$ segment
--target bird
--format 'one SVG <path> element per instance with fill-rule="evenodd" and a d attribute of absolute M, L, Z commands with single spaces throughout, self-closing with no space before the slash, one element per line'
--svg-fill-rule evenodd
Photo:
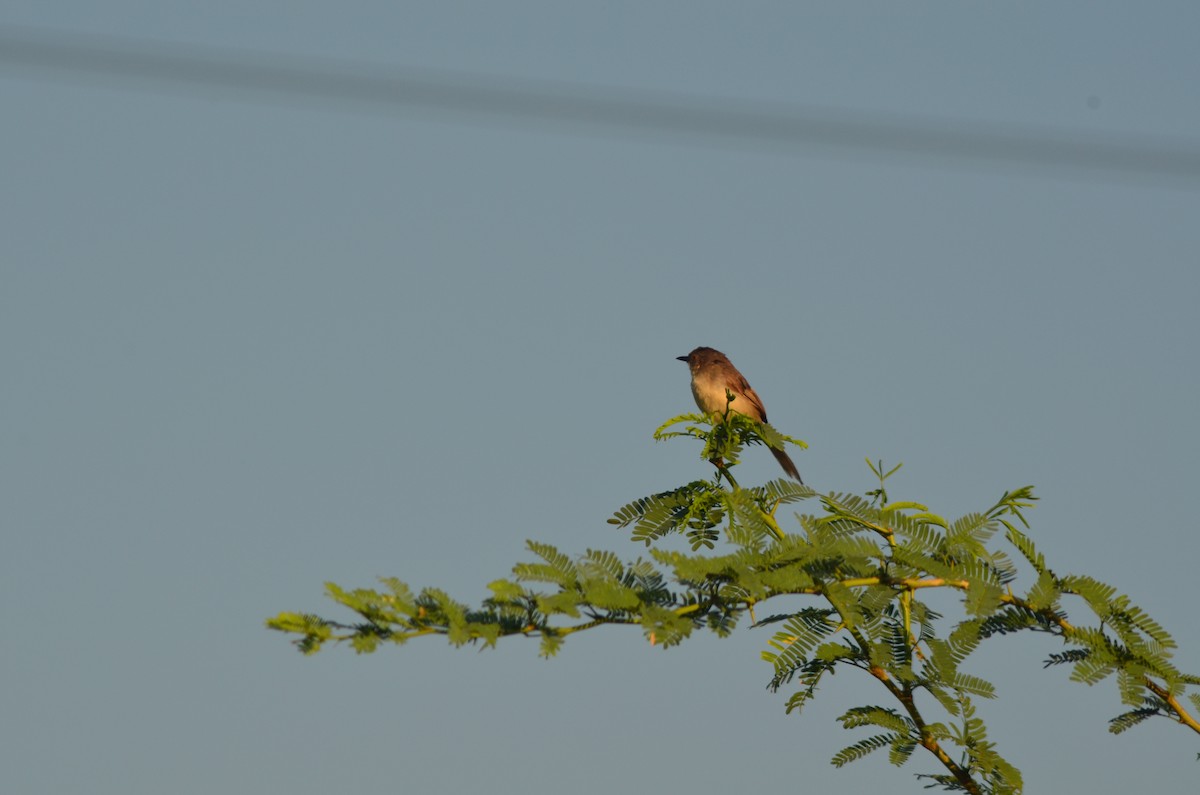
<path fill-rule="evenodd" d="M 767 423 L 766 411 L 762 401 L 746 379 L 724 353 L 709 347 L 700 346 L 685 355 L 676 358 L 687 363 L 691 374 L 691 390 L 697 406 L 706 414 L 721 416 L 728 408 L 760 423 Z M 786 474 L 803 484 L 801 477 L 794 463 L 782 448 L 769 447 L 772 453 Z M 727 400 L 727 390 L 734 396 L 731 402 Z"/>

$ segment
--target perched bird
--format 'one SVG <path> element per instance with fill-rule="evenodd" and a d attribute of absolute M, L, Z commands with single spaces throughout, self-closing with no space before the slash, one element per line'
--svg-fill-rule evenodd
<path fill-rule="evenodd" d="M 722 415 L 728 408 L 761 423 L 768 422 L 764 405 L 746 379 L 723 353 L 712 348 L 702 346 L 677 359 L 688 364 L 691 375 L 691 388 L 695 401 L 700 409 L 709 414 Z M 784 449 L 771 447 L 770 450 L 787 475 L 803 483 L 796 467 Z M 731 403 L 727 401 L 727 389 L 735 397 Z"/>

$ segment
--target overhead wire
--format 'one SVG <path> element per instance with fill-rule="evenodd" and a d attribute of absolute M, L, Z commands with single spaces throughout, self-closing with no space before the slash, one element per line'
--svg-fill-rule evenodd
<path fill-rule="evenodd" d="M 1166 179 L 1188 185 L 1200 184 L 1200 144 L 1196 141 L 854 111 L 636 89 L 593 86 L 372 64 L 22 28 L 0 27 L 0 75 L 47 77 L 128 88 L 215 90 L 231 98 L 267 97 L 357 109 L 407 110 L 457 119 L 472 118 L 596 133 L 646 135 L 675 142 L 718 144 L 743 149 L 805 153 L 813 151 L 916 157 L 927 162 L 971 162 L 1067 172 Z"/>

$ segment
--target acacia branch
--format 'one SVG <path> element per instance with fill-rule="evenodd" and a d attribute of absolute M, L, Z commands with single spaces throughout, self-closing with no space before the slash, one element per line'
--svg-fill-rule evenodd
<path fill-rule="evenodd" d="M 1177 721 L 1200 734 L 1200 722 L 1190 714 L 1170 691 L 1153 681 L 1149 677 L 1145 677 L 1144 682 L 1147 688 L 1167 704 Z"/>
<path fill-rule="evenodd" d="M 955 778 L 966 791 L 978 795 L 983 795 L 978 783 L 972 778 L 969 770 L 956 763 L 947 753 L 929 730 L 915 702 L 912 691 L 906 687 L 900 687 L 893 681 L 885 669 L 878 666 L 871 666 L 868 670 L 903 706 L 920 733 L 920 745 L 932 753 L 938 760 Z"/>

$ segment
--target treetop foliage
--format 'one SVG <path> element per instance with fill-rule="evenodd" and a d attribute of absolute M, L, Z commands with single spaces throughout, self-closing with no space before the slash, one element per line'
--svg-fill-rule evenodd
<path fill-rule="evenodd" d="M 840 767 L 884 748 L 891 763 L 903 766 L 919 747 L 934 756 L 939 772 L 918 775 L 930 787 L 973 793 L 1021 793 L 1021 772 L 998 752 L 975 702 L 995 697 L 994 685 L 964 668 L 991 637 L 1030 631 L 1056 637 L 1062 648 L 1047 655 L 1045 666 L 1069 666 L 1071 680 L 1093 685 L 1112 678 L 1126 711 L 1110 720 L 1110 732 L 1121 733 L 1153 717 L 1166 717 L 1200 734 L 1198 678 L 1179 671 L 1170 659 L 1177 645 L 1165 629 L 1115 588 L 1085 575 L 1059 575 L 1035 547 L 1025 515 L 1037 500 L 1029 486 L 1003 492 L 993 505 L 949 521 L 915 500 L 890 501 L 888 480 L 900 469 L 867 460 L 877 486 L 863 494 L 819 492 L 783 479 L 742 488 L 731 473 L 748 445 L 805 444 L 736 413 L 717 418 L 690 413 L 673 418 L 654 432 L 655 439 L 696 438 L 715 477 L 632 500 L 608 520 L 649 550 L 631 562 L 610 551 L 590 550 L 573 557 L 546 543 L 526 542 L 532 560 L 514 565 L 510 577 L 491 582 L 488 597 L 473 608 L 432 587 L 415 593 L 401 580 L 384 577 L 377 588 L 348 590 L 327 582 L 326 595 L 356 616 L 351 623 L 286 611 L 266 621 L 270 628 L 295 635 L 299 650 L 312 655 L 333 640 L 365 653 L 427 635 L 443 635 L 453 645 L 494 645 L 510 635 L 539 638 L 543 657 L 555 656 L 570 635 L 608 625 L 638 626 L 651 645 L 671 649 L 704 628 L 725 637 L 744 620 L 757 627 L 775 627 L 761 657 L 772 666 L 769 688 L 788 692 L 786 711 L 799 712 L 816 696 L 825 675 L 851 668 L 868 678 L 891 706 L 868 703 L 850 708 L 839 719 L 845 729 L 874 731 L 838 752 L 831 762 Z M 958 593 L 961 615 L 948 620 L 922 600 L 923 593 Z M 781 597 L 807 597 L 807 605 L 780 613 L 757 614 L 766 603 Z M 682 536 L 691 552 L 668 549 L 660 544 L 670 535 Z M 804 514 L 781 510 L 804 503 L 812 507 Z M 1068 606 L 1084 616 L 1077 621 L 1068 615 Z"/>

